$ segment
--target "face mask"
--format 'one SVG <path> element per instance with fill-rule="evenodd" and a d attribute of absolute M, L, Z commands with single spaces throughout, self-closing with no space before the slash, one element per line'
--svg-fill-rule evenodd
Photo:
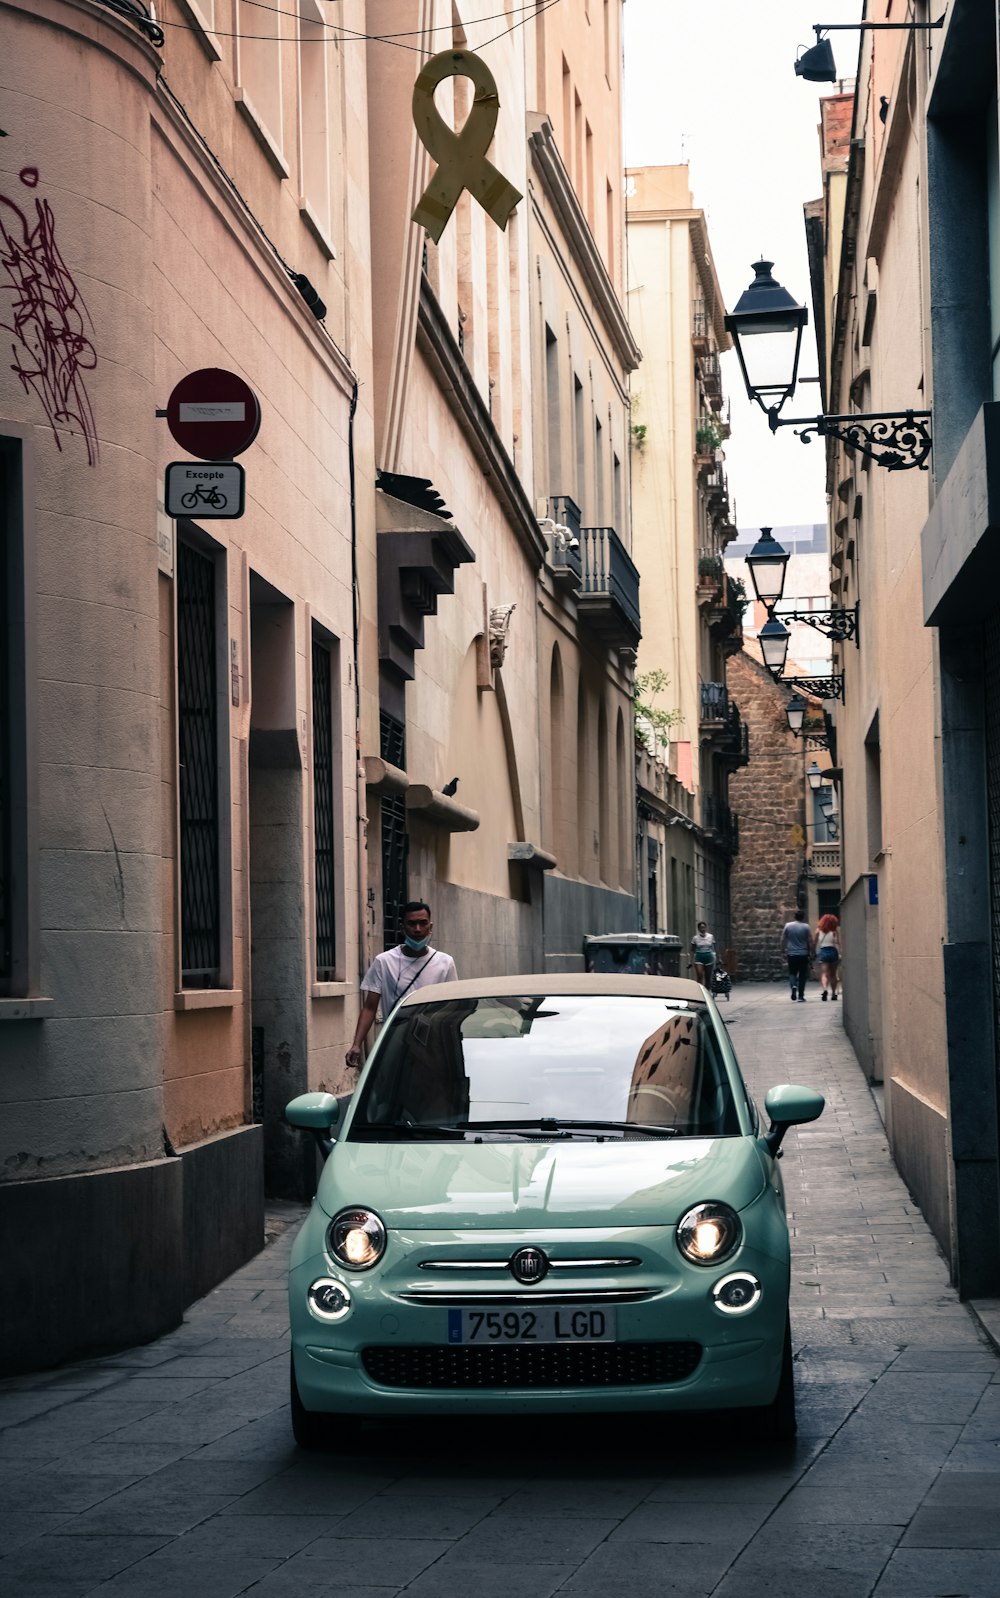
<path fill-rule="evenodd" d="M 420 939 L 416 939 L 407 934 L 404 938 L 405 947 L 410 951 L 414 953 L 422 952 L 427 946 L 430 938 L 426 936 Z"/>

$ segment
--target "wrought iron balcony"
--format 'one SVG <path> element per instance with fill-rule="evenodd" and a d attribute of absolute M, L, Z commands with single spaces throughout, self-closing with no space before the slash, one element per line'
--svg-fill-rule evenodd
<path fill-rule="evenodd" d="M 563 587 L 574 594 L 578 592 L 582 578 L 582 568 L 580 530 L 580 512 L 574 501 L 568 496 L 553 496 L 548 499 L 548 517 L 555 525 L 555 532 L 547 534 L 548 554 L 548 563 L 554 579 Z"/>
<path fill-rule="evenodd" d="M 738 817 L 733 813 L 728 805 L 713 794 L 707 793 L 702 796 L 702 825 L 705 832 L 712 834 L 719 847 L 731 856 L 735 856 L 739 851 L 739 826 Z"/>
<path fill-rule="evenodd" d="M 692 309 L 692 343 L 696 352 L 700 353 L 708 348 L 710 326 L 708 315 L 706 311 L 704 301 L 698 300 L 693 302 Z"/>
<path fill-rule="evenodd" d="M 708 400 L 718 405 L 722 402 L 723 396 L 720 365 L 718 355 L 715 351 L 708 351 L 698 356 L 699 373 L 703 392 Z"/>
<path fill-rule="evenodd" d="M 613 527 L 585 527 L 580 529 L 582 573 L 578 606 L 579 615 L 612 649 L 636 648 L 641 635 L 639 600 L 639 573 Z"/>
<path fill-rule="evenodd" d="M 724 728 L 728 721 L 730 709 L 727 687 L 724 683 L 710 682 L 703 681 L 700 685 L 701 708 L 700 721 L 703 730 L 714 728 Z"/>

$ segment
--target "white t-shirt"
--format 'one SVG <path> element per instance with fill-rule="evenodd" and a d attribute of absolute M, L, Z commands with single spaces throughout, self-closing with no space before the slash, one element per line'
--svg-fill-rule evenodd
<path fill-rule="evenodd" d="M 457 971 L 452 957 L 429 946 L 421 954 L 414 956 L 404 953 L 402 947 L 397 947 L 376 955 L 372 964 L 362 979 L 362 991 L 379 993 L 381 1014 L 384 1019 L 404 994 L 425 986 L 457 979 Z"/>

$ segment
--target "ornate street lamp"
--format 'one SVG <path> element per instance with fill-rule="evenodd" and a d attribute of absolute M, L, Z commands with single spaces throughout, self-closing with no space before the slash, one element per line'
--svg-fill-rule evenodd
<path fill-rule="evenodd" d="M 778 413 L 795 389 L 803 330 L 808 320 L 808 313 L 772 276 L 772 262 L 761 260 L 752 264 L 756 276 L 723 323 L 732 336 L 748 394 L 766 413 L 773 431 Z"/>
<path fill-rule="evenodd" d="M 806 775 L 809 786 L 814 792 L 819 790 L 823 781 L 823 772 L 814 759 L 807 769 Z"/>
<path fill-rule="evenodd" d="M 725 326 L 733 338 L 748 396 L 764 410 L 772 433 L 782 426 L 793 426 L 804 443 L 814 436 L 832 436 L 886 470 L 925 469 L 932 443 L 928 425 L 932 412 L 909 409 L 903 412 L 832 414 L 808 418 L 781 418 L 778 413 L 792 393 L 796 382 L 802 331 L 809 316 L 804 306 L 799 306 L 771 275 L 772 262 L 754 262 L 755 280 L 742 295 L 733 312 L 725 316 Z"/>
<path fill-rule="evenodd" d="M 791 554 L 774 539 L 771 527 L 765 527 L 760 530 L 761 535 L 748 554 L 746 560 L 756 596 L 770 612 L 782 596 L 786 569 Z"/>
<path fill-rule="evenodd" d="M 772 528 L 761 528 L 761 535 L 745 559 L 757 599 L 766 606 L 770 620 L 775 619 L 775 608 L 781 599 L 790 553 L 773 537 Z M 781 621 L 802 621 L 837 642 L 852 640 L 858 643 L 858 606 L 851 608 L 838 607 L 822 610 L 781 610 Z"/>
<path fill-rule="evenodd" d="M 944 14 L 937 22 L 861 22 L 849 24 L 814 25 L 816 43 L 811 47 L 804 49 L 794 64 L 795 74 L 805 81 L 814 82 L 837 82 L 838 78 L 831 44 L 823 35 L 835 30 L 849 30 L 856 31 L 880 29 L 937 29 L 942 27 L 945 19 Z"/>
<path fill-rule="evenodd" d="M 765 667 L 775 679 L 779 678 L 786 660 L 790 635 L 788 629 L 772 615 L 758 633 L 758 638 Z"/>
<path fill-rule="evenodd" d="M 805 712 L 807 708 L 806 701 L 796 693 L 786 704 L 786 718 L 790 729 L 796 738 L 802 738 L 806 747 L 819 748 L 829 750 L 831 746 L 830 735 L 826 732 L 820 732 L 813 730 L 803 731 Z"/>

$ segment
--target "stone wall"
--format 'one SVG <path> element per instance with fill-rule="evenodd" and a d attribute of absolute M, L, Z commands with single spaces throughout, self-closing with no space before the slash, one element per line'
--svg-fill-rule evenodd
<path fill-rule="evenodd" d="M 782 975 L 787 967 L 779 949 L 780 929 L 804 898 L 806 846 L 803 747 L 789 730 L 784 709 L 793 691 L 774 682 L 763 666 L 744 651 L 731 658 L 726 671 L 730 693 L 749 729 L 749 763 L 730 776 L 730 804 L 739 817 L 740 847 L 731 872 L 732 939 L 738 958 L 735 974 L 739 979 L 772 980 Z"/>

